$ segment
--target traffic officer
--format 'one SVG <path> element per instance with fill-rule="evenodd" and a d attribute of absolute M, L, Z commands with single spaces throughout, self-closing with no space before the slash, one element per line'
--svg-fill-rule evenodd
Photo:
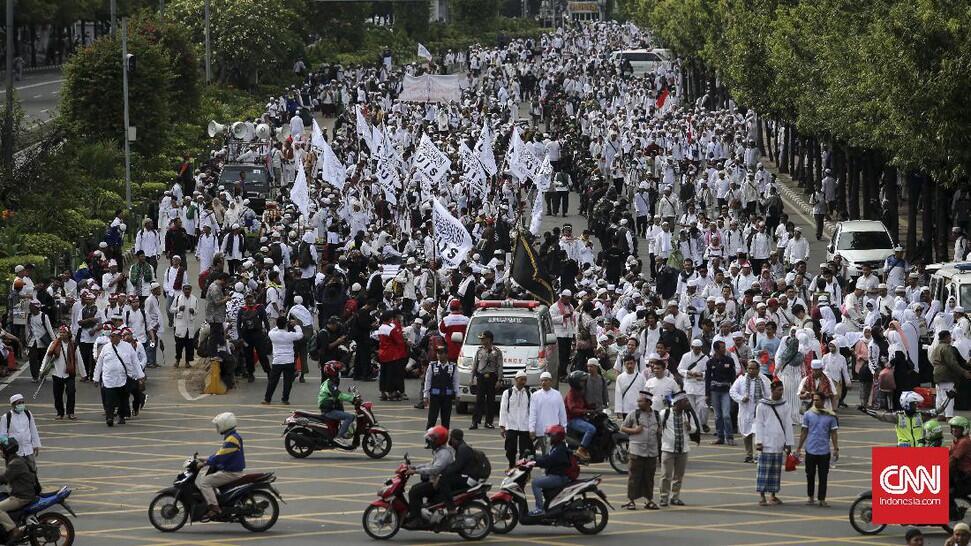
<path fill-rule="evenodd" d="M 446 346 L 439 346 L 436 350 L 436 360 L 427 365 L 424 381 L 423 398 L 428 411 L 427 429 L 434 427 L 439 416 L 441 417 L 441 425 L 449 429 L 452 403 L 459 388 L 458 378 L 455 362 L 449 360 Z"/>

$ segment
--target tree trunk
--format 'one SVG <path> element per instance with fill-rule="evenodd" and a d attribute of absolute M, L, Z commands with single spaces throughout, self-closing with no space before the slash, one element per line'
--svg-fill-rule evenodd
<path fill-rule="evenodd" d="M 907 218 L 908 222 L 905 248 L 906 247 L 908 254 L 912 255 L 917 245 L 917 236 L 918 210 L 917 205 L 921 189 L 921 175 L 915 171 L 909 171 L 906 176 L 908 196 L 907 199 L 909 204 Z"/>
<path fill-rule="evenodd" d="M 805 178 L 806 188 L 810 193 L 815 190 L 818 185 L 819 178 L 815 169 L 815 157 L 818 144 L 817 140 L 815 136 L 808 136 L 805 141 L 806 142 L 805 151 Z"/>
<path fill-rule="evenodd" d="M 935 197 L 936 189 L 929 176 L 922 172 L 922 181 L 920 198 L 922 211 L 921 226 L 921 237 L 919 257 L 925 258 L 924 263 L 930 263 L 933 258 L 933 243 L 932 239 L 934 223 L 935 203 Z"/>
<path fill-rule="evenodd" d="M 756 120 L 756 144 L 759 156 L 765 155 L 765 152 L 767 148 L 765 140 L 766 136 L 763 131 L 762 117 L 757 115 Z"/>
<path fill-rule="evenodd" d="M 951 224 L 948 220 L 948 216 L 949 204 L 951 200 L 952 192 L 939 184 L 935 184 L 935 212 L 933 219 L 935 224 L 934 229 L 935 236 L 934 237 L 936 255 L 936 261 L 944 262 L 948 261 L 949 255 L 948 247 L 949 239 L 949 227 Z"/>
<path fill-rule="evenodd" d="M 836 192 L 837 190 L 837 210 L 835 211 L 841 219 L 845 217 L 845 212 L 847 208 L 846 190 L 847 173 L 844 148 L 837 143 L 831 143 L 832 157 L 832 165 L 833 175 L 837 181 Z"/>
<path fill-rule="evenodd" d="M 781 149 L 779 153 L 779 157 L 777 162 L 780 173 L 790 173 L 789 164 L 792 146 L 792 139 L 791 130 L 788 125 L 780 123 L 781 127 L 779 129 L 782 133 L 782 138 L 780 143 Z"/>
<path fill-rule="evenodd" d="M 884 172 L 884 194 L 887 200 L 886 209 L 891 212 L 887 215 L 890 225 L 887 225 L 894 242 L 899 244 L 899 218 L 898 209 L 899 205 L 897 197 L 898 193 L 898 179 L 899 173 L 897 169 L 893 167 L 888 163 L 885 167 Z"/>
<path fill-rule="evenodd" d="M 860 187 L 861 155 L 858 150 L 848 146 L 848 157 L 847 161 L 848 165 L 847 181 L 848 203 L 848 218 L 851 220 L 856 220 L 860 218 L 860 210 L 859 206 L 860 192 Z"/>

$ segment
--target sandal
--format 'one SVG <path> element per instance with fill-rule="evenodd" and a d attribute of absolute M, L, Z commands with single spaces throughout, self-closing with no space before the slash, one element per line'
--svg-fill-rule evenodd
<path fill-rule="evenodd" d="M 649 510 L 659 510 L 659 506 L 652 500 L 645 503 L 644 508 L 644 509 Z"/>
<path fill-rule="evenodd" d="M 633 511 L 637 509 L 636 505 L 634 501 L 629 501 L 628 503 L 621 505 L 621 509 L 622 508 Z"/>
<path fill-rule="evenodd" d="M 822 500 L 824 501 L 819 501 L 818 506 L 822 508 L 826 508 L 830 507 L 830 504 L 826 501 Z"/>
<path fill-rule="evenodd" d="M 768 506 L 769 502 L 765 499 L 760 499 L 758 505 L 764 507 Z"/>
<path fill-rule="evenodd" d="M 686 504 L 680 499 L 672 499 L 669 503 L 673 506 L 683 506 Z"/>
<path fill-rule="evenodd" d="M 772 497 L 770 501 L 772 504 L 777 505 L 782 505 L 783 503 L 783 501 L 777 497 Z"/>
<path fill-rule="evenodd" d="M 811 506 L 816 504 L 816 502 L 814 499 L 810 499 L 805 503 L 807 506 Z"/>

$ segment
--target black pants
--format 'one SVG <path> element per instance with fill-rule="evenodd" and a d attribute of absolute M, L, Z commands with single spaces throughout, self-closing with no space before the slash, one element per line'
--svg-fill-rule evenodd
<path fill-rule="evenodd" d="M 544 194 L 544 199 L 546 203 L 547 210 L 547 214 L 550 215 L 556 214 L 556 207 L 558 202 L 555 198 L 557 192 L 551 191 L 546 191 Z"/>
<path fill-rule="evenodd" d="M 357 341 L 353 374 L 353 378 L 357 380 L 371 378 L 371 357 L 370 338 L 356 340 Z"/>
<path fill-rule="evenodd" d="M 130 416 L 130 410 L 128 400 L 129 391 L 127 386 L 116 387 L 110 388 L 102 387 L 101 392 L 103 405 L 105 412 L 106 421 L 113 421 L 116 414 L 122 418 L 126 418 Z"/>
<path fill-rule="evenodd" d="M 814 497 L 815 484 L 817 472 L 819 477 L 818 495 L 816 497 L 820 501 L 824 501 L 826 497 L 829 468 L 830 468 L 831 454 L 817 455 L 806 453 L 805 458 L 805 468 L 807 480 L 807 497 Z"/>
<path fill-rule="evenodd" d="M 46 348 L 38 347 L 29 347 L 29 366 L 32 379 L 36 381 L 39 376 L 41 364 Z"/>
<path fill-rule="evenodd" d="M 563 216 L 568 216 L 569 200 L 569 191 L 556 191 L 557 201 L 557 206 L 554 206 L 554 211 L 559 210 Z"/>
<path fill-rule="evenodd" d="M 573 337 L 557 337 L 558 351 L 558 378 L 561 380 L 566 377 L 568 367 L 570 359 Z"/>
<path fill-rule="evenodd" d="M 216 354 L 221 346 L 225 345 L 225 335 L 222 321 L 215 322 L 210 322 L 210 333 L 207 341 L 208 353 L 209 355 Z"/>
<path fill-rule="evenodd" d="M 444 395 L 430 395 L 429 399 L 428 414 L 426 429 L 432 428 L 436 423 L 440 415 L 442 427 L 449 428 L 450 422 L 450 418 L 454 396 Z"/>
<path fill-rule="evenodd" d="M 824 225 L 825 215 L 815 214 L 814 217 L 816 225 L 816 236 L 817 240 L 821 240 L 823 233 L 823 229 Z"/>
<path fill-rule="evenodd" d="M 485 420 L 487 424 L 492 425 L 496 413 L 495 409 L 496 404 L 495 400 L 498 377 L 496 374 L 490 374 L 488 378 L 482 374 L 477 374 L 476 379 L 477 385 L 476 398 L 473 417 L 473 425 L 478 425 L 482 419 L 483 413 L 485 413 Z"/>
<path fill-rule="evenodd" d="M 191 364 L 194 358 L 195 345 L 196 341 L 195 337 L 179 337 L 175 336 L 175 355 L 176 361 L 181 361 L 184 350 L 185 356 L 185 360 L 187 364 Z"/>
<path fill-rule="evenodd" d="M 393 361 L 385 362 L 380 364 L 379 375 L 379 391 L 385 393 L 405 393 L 404 382 L 404 369 L 407 359 L 400 359 Z"/>
<path fill-rule="evenodd" d="M 241 339 L 246 343 L 242 350 L 247 374 L 252 376 L 255 372 L 255 362 L 258 357 L 261 366 L 265 373 L 270 374 L 270 365 L 269 358 L 264 349 L 264 335 L 261 331 L 241 332 Z"/>
<path fill-rule="evenodd" d="M 65 414 L 72 415 L 75 413 L 75 377 L 61 378 L 52 375 L 54 402 L 57 415 L 62 418 Z M 64 397 L 66 393 L 66 410 L 65 412 Z"/>
<path fill-rule="evenodd" d="M 93 343 L 82 343 L 84 342 L 78 344 L 84 368 L 84 376 L 91 380 L 95 366 L 95 361 L 93 355 Z"/>
<path fill-rule="evenodd" d="M 272 401 L 272 397 L 279 382 L 281 374 L 284 382 L 281 401 L 288 402 L 290 395 L 295 375 L 295 363 L 289 363 L 287 364 L 275 364 L 271 366 L 268 382 L 264 398 L 266 402 Z"/>
<path fill-rule="evenodd" d="M 141 410 L 144 406 L 146 397 L 143 391 L 139 387 L 138 383 L 130 378 L 128 386 L 129 393 L 131 397 L 131 408 L 133 414 Z"/>
<path fill-rule="evenodd" d="M 506 430 L 505 440 L 504 445 L 507 459 L 509 463 L 509 467 L 513 467 L 517 459 L 523 456 L 528 452 L 532 451 L 532 443 L 530 439 L 528 431 Z"/>
<path fill-rule="evenodd" d="M 242 263 L 242 260 L 234 260 L 230 259 L 228 262 L 228 271 L 230 275 L 235 275 L 239 269 Z"/>
<path fill-rule="evenodd" d="M 416 519 L 420 516 L 420 511 L 425 499 L 430 499 L 435 495 L 436 491 L 431 481 L 424 481 L 411 487 L 408 493 L 409 510 L 408 515 L 408 519 Z"/>
<path fill-rule="evenodd" d="M 639 237 L 645 237 L 647 229 L 649 225 L 648 216 L 637 216 L 635 219 L 636 232 Z"/>

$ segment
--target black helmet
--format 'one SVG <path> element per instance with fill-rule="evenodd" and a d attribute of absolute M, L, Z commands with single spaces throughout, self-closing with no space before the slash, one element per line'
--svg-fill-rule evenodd
<path fill-rule="evenodd" d="M 7 437 L 6 441 L 0 444 L 0 448 L 4 457 L 5 458 L 9 457 L 18 453 L 19 449 L 19 442 L 15 438 L 11 437 Z"/>
<path fill-rule="evenodd" d="M 585 385 L 586 381 L 589 376 L 589 373 L 581 370 L 577 370 L 572 372 L 568 376 L 568 382 L 571 388 L 579 389 L 583 389 Z"/>

